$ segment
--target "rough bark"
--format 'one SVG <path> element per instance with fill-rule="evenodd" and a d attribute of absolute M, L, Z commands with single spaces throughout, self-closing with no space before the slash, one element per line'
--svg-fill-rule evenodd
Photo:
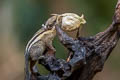
<path fill-rule="evenodd" d="M 118 0 L 118 2 L 116 6 L 115 11 L 113 18 L 112 24 L 104 31 L 99 33 L 94 36 L 89 37 L 87 38 L 83 37 L 79 37 L 79 38 L 75 40 L 67 35 L 64 31 L 61 30 L 60 25 L 61 24 L 56 24 L 56 28 L 57 34 L 61 43 L 71 52 L 73 52 L 73 56 L 70 60 L 69 62 L 64 61 L 66 60 L 60 59 L 56 59 L 55 57 L 51 57 L 47 56 L 42 60 L 41 64 L 45 66 L 50 72 L 51 73 L 46 76 L 37 76 L 38 78 L 38 80 L 92 80 L 96 73 L 102 71 L 105 61 L 107 60 L 110 54 L 115 47 L 120 37 L 120 0 Z"/>

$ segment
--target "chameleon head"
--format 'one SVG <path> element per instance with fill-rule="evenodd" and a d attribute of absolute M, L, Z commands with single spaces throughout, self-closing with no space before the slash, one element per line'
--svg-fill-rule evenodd
<path fill-rule="evenodd" d="M 68 31 L 72 31 L 82 27 L 81 25 L 86 23 L 86 19 L 85 21 L 83 13 L 81 16 L 76 15 L 78 14 L 70 13 L 66 13 L 59 15 L 62 17 L 62 21 L 61 25 L 62 23 L 61 27 L 62 29 Z"/>

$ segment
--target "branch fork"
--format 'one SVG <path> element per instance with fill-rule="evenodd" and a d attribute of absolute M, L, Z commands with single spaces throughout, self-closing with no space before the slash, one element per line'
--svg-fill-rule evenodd
<path fill-rule="evenodd" d="M 102 71 L 105 61 L 107 60 L 110 54 L 115 47 L 120 37 L 120 0 L 118 0 L 118 2 L 116 6 L 112 24 L 105 30 L 104 31 L 99 33 L 94 36 L 91 36 L 87 38 L 85 37 L 79 37 L 79 38 L 75 40 L 71 37 L 66 34 L 60 27 L 61 26 L 60 24 L 56 24 L 56 30 L 58 37 L 60 41 L 69 51 L 73 53 L 73 57 L 71 58 L 69 62 L 66 62 L 66 61 L 62 59 L 58 59 L 54 57 L 51 57 L 47 56 L 42 60 L 41 64 L 47 68 L 50 72 L 47 76 L 41 75 L 42 76 L 37 76 L 37 80 L 92 80 L 96 73 Z"/>

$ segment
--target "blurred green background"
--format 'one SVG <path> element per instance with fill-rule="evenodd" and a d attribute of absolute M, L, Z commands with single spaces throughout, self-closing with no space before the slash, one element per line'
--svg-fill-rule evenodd
<path fill-rule="evenodd" d="M 41 26 L 51 15 L 49 14 L 56 13 L 62 13 L 71 12 L 75 13 L 79 15 L 84 14 L 87 21 L 87 23 L 82 30 L 80 35 L 83 36 L 91 36 L 101 31 L 103 31 L 110 25 L 112 21 L 112 17 L 114 13 L 115 6 L 117 2 L 117 0 L 0 0 L 0 72 L 0 80 L 23 80 L 24 78 L 24 50 L 26 45 L 29 40 L 33 35 Z M 120 61 L 119 63 L 120 57 L 120 40 L 117 46 L 113 51 L 111 55 L 107 61 L 102 72 L 98 73 L 94 79 L 95 80 L 120 80 Z M 60 58 L 64 58 L 65 59 L 67 51 L 59 42 L 60 41 L 56 38 L 54 41 L 54 46 L 56 47 L 57 51 L 56 57 Z M 40 66 L 40 71 L 42 74 L 46 74 L 46 70 L 41 67 Z"/>

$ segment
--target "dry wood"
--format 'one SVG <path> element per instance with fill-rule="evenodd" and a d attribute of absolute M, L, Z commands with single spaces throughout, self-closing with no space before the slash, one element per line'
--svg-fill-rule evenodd
<path fill-rule="evenodd" d="M 118 0 L 118 2 L 116 6 L 114 15 L 112 24 L 103 32 L 101 32 L 95 35 L 96 36 L 87 37 L 89 38 L 80 37 L 76 40 L 75 40 L 67 35 L 64 31 L 61 30 L 60 26 L 61 26 L 60 24 L 56 24 L 56 28 L 57 34 L 61 43 L 71 52 L 73 52 L 73 56 L 70 60 L 69 62 L 64 61 L 66 60 L 61 59 L 57 59 L 54 57 L 46 56 L 40 63 L 46 67 L 50 72 L 50 74 L 46 76 L 37 76 L 38 78 L 38 80 L 92 80 L 96 73 L 102 71 L 105 61 L 107 60 L 110 54 L 115 47 L 120 37 L 120 0 Z"/>

